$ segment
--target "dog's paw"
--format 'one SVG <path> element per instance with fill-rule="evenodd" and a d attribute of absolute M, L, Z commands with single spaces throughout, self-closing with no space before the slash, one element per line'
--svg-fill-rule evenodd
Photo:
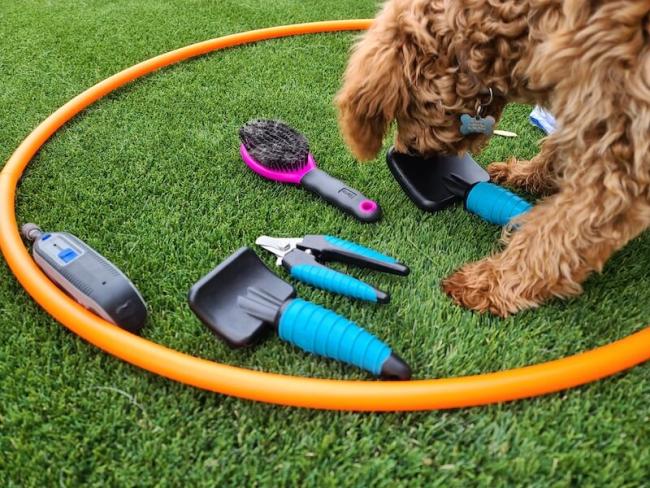
<path fill-rule="evenodd" d="M 512 158 L 505 162 L 496 162 L 489 164 L 486 168 L 492 182 L 500 184 L 511 184 L 515 173 L 514 169 L 517 162 Z"/>
<path fill-rule="evenodd" d="M 441 282 L 444 291 L 458 305 L 481 313 L 488 312 L 494 315 L 504 318 L 521 310 L 536 306 L 535 302 L 513 293 L 512 287 L 508 287 L 502 273 L 498 271 L 490 258 L 466 265 Z"/>
<path fill-rule="evenodd" d="M 480 262 L 468 264 L 447 278 L 442 283 L 442 287 L 446 294 L 457 304 L 463 307 L 477 311 L 482 313 L 487 312 L 503 317 L 508 315 L 507 310 L 498 304 L 493 293 L 493 289 L 499 284 L 496 275 L 490 265 L 484 261 L 478 261 Z"/>
<path fill-rule="evenodd" d="M 544 195 L 553 193 L 556 189 L 556 184 L 545 166 L 532 160 L 528 161 L 516 160 L 516 158 L 511 158 L 504 162 L 496 162 L 492 163 L 487 166 L 487 171 L 492 182 L 520 189 L 535 194 L 540 194 Z"/>

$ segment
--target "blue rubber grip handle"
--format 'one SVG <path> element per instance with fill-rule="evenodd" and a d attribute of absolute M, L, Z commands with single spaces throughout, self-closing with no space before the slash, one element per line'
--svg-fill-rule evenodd
<path fill-rule="evenodd" d="M 379 252 L 349 241 L 336 237 L 327 235 L 325 238 L 329 243 L 333 245 L 362 256 L 388 263 L 398 263 L 395 258 L 385 255 Z"/>
<path fill-rule="evenodd" d="M 304 264 L 292 266 L 290 272 L 291 276 L 303 282 L 324 290 L 357 299 L 376 303 L 378 300 L 377 292 L 373 287 L 355 278 L 323 266 Z"/>
<path fill-rule="evenodd" d="M 375 375 L 380 375 L 384 363 L 392 353 L 390 348 L 377 338 L 351 321 L 325 308 L 301 299 L 294 299 L 285 306 L 279 322 L 278 330 L 280 338 L 308 352 L 344 362 L 364 369 Z"/>
<path fill-rule="evenodd" d="M 531 210 L 533 206 L 528 202 L 504 188 L 489 182 L 480 182 L 473 186 L 466 198 L 465 205 L 467 210 L 481 217 L 488 222 L 503 226 L 507 224 L 514 218 Z"/>

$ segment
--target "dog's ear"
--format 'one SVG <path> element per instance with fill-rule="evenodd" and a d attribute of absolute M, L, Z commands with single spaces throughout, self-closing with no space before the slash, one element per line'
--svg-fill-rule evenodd
<path fill-rule="evenodd" d="M 354 155 L 361 160 L 368 160 L 374 158 L 382 145 L 383 138 L 390 124 L 395 119 L 400 106 L 407 100 L 403 69 L 400 60 L 400 47 L 376 23 L 355 48 L 349 61 L 344 78 L 343 85 L 336 98 L 339 114 L 339 125 L 344 139 Z"/>

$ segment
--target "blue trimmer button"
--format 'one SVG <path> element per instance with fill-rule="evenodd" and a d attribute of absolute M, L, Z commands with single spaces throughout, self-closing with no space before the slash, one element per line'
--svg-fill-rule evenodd
<path fill-rule="evenodd" d="M 68 263 L 74 260 L 79 255 L 72 249 L 70 247 L 59 252 L 58 256 L 64 263 Z"/>

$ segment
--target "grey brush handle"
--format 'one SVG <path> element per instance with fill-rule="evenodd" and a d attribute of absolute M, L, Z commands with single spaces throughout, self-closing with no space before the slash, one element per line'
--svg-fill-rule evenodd
<path fill-rule="evenodd" d="M 330 203 L 336 206 L 347 213 L 364 222 L 376 222 L 381 216 L 381 209 L 375 201 L 369 199 L 358 191 L 348 186 L 344 183 L 318 168 L 314 168 L 303 176 L 301 183 L 304 187 L 320 196 Z"/>

